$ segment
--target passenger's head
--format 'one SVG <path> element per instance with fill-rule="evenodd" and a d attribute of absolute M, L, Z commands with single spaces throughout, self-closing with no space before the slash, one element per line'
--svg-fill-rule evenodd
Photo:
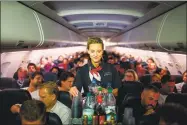
<path fill-rule="evenodd" d="M 147 59 L 148 68 L 152 70 L 156 69 L 157 67 L 155 61 L 154 62 L 153 58 L 148 58 L 150 59 Z"/>
<path fill-rule="evenodd" d="M 62 72 L 60 76 L 60 86 L 65 90 L 70 91 L 68 90 L 72 87 L 74 80 L 74 75 L 70 72 Z"/>
<path fill-rule="evenodd" d="M 160 73 L 159 73 L 162 78 L 164 75 L 170 75 L 170 73 L 166 68 L 162 68 L 164 69 L 161 69 Z"/>
<path fill-rule="evenodd" d="M 47 109 L 52 108 L 56 103 L 58 96 L 58 92 L 59 92 L 57 84 L 54 82 L 47 82 L 43 84 L 39 87 L 39 92 L 40 100 L 45 104 Z"/>
<path fill-rule="evenodd" d="M 153 74 L 151 78 L 153 84 L 154 81 L 155 82 L 161 82 L 161 76 L 160 75 L 155 73 L 156 74 Z"/>
<path fill-rule="evenodd" d="M 187 109 L 181 105 L 172 103 L 167 103 L 165 104 L 160 106 L 158 109 L 157 113 L 160 118 L 159 123 L 159 125 L 187 125 L 187 119 L 186 121 L 187 115 Z"/>
<path fill-rule="evenodd" d="M 99 38 L 95 37 L 93 38 L 89 38 L 88 40 L 87 47 L 88 53 L 92 62 L 97 63 L 99 63 L 101 60 L 103 55 L 104 47 L 103 41 Z"/>
<path fill-rule="evenodd" d="M 44 125 L 46 121 L 46 108 L 43 102 L 36 100 L 28 100 L 24 102 L 23 103 L 20 109 L 20 113 L 21 121 L 22 125 Z"/>
<path fill-rule="evenodd" d="M 187 82 L 187 69 L 182 75 L 183 76 L 183 80 L 186 84 Z"/>
<path fill-rule="evenodd" d="M 31 74 L 30 79 L 30 84 L 35 87 L 38 87 L 41 83 L 42 85 L 43 79 L 43 74 L 40 72 L 35 72 Z"/>
<path fill-rule="evenodd" d="M 125 73 L 125 75 L 123 81 L 138 81 L 138 77 L 137 73 L 133 70 L 132 69 L 128 69 Z"/>
<path fill-rule="evenodd" d="M 31 73 L 36 72 L 36 65 L 34 63 L 30 63 L 27 65 L 28 73 Z"/>
<path fill-rule="evenodd" d="M 68 59 L 66 58 L 64 58 L 63 61 L 64 64 L 68 64 Z"/>
<path fill-rule="evenodd" d="M 50 71 L 53 73 L 57 74 L 58 75 L 60 69 L 57 67 L 52 67 Z"/>
<path fill-rule="evenodd" d="M 25 69 L 22 67 L 20 67 L 20 69 L 19 67 L 17 71 L 18 75 L 18 79 L 25 79 L 27 75 L 27 73 L 26 69 Z"/>
<path fill-rule="evenodd" d="M 161 83 L 162 86 L 161 91 L 167 94 L 174 92 L 175 85 L 175 81 L 170 78 L 170 75 L 164 75 L 161 80 L 162 85 Z"/>
<path fill-rule="evenodd" d="M 62 62 L 64 58 L 61 54 L 58 58 L 58 61 Z"/>
<path fill-rule="evenodd" d="M 146 86 L 141 94 L 141 104 L 147 109 L 145 110 L 154 109 L 155 108 L 158 102 L 159 96 L 160 96 L 159 89 L 156 87 L 152 85 L 148 85 L 150 86 Z"/>

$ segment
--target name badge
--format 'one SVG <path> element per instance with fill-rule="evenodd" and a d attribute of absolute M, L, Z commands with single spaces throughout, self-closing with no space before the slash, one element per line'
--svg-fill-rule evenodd
<path fill-rule="evenodd" d="M 106 72 L 105 71 L 104 76 L 111 76 L 113 74 L 110 72 Z"/>

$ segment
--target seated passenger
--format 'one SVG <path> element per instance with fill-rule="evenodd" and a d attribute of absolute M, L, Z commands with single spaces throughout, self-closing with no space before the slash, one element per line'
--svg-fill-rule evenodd
<path fill-rule="evenodd" d="M 18 114 L 20 114 L 21 122 L 22 125 L 44 125 L 46 121 L 46 108 L 44 104 L 45 103 L 40 102 L 42 101 L 34 100 L 28 100 L 26 101 L 22 104 L 22 105 L 20 109 L 20 113 Z"/>
<path fill-rule="evenodd" d="M 160 94 L 158 88 L 154 87 L 156 86 L 148 85 L 150 86 L 145 87 L 142 93 L 141 94 L 141 99 L 132 99 L 128 100 L 124 106 L 125 110 L 124 111 L 124 116 L 121 114 L 120 113 L 119 117 L 123 117 L 118 119 L 121 120 L 123 119 L 123 123 L 126 125 L 130 125 L 128 123 L 129 120 L 135 119 L 135 125 L 139 125 L 143 123 L 145 124 L 152 125 L 157 125 L 158 118 L 155 113 L 155 109 L 158 102 L 158 101 Z M 127 112 L 131 111 L 132 113 L 132 114 Z"/>
<path fill-rule="evenodd" d="M 136 72 L 132 69 L 128 69 L 125 73 L 125 75 L 123 79 L 122 78 L 122 82 L 129 81 L 138 81 L 138 76 Z"/>
<path fill-rule="evenodd" d="M 187 109 L 181 105 L 172 103 L 169 103 L 165 104 L 158 108 L 157 114 L 158 114 L 160 118 L 159 123 L 159 125 L 187 125 Z"/>
<path fill-rule="evenodd" d="M 181 88 L 182 90 L 183 85 L 187 84 L 187 70 L 182 74 L 183 78 L 183 82 L 182 83 L 178 83 L 175 85 L 178 93 L 181 93 Z"/>
<path fill-rule="evenodd" d="M 64 91 L 68 92 L 72 86 L 74 81 L 74 75 L 70 72 L 63 72 L 60 77 L 60 84 L 58 88 L 59 88 L 59 91 Z"/>
<path fill-rule="evenodd" d="M 56 83 L 52 82 L 49 82 L 42 84 L 39 89 L 39 93 L 40 99 L 46 106 L 46 110 L 47 112 L 56 113 L 60 118 L 62 122 L 62 124 L 66 125 L 70 123 L 71 114 L 71 110 L 66 106 L 57 100 L 59 90 L 58 89 L 58 85 L 57 87 Z"/>
<path fill-rule="evenodd" d="M 16 82 L 19 87 L 21 88 L 23 86 L 24 82 L 24 81 L 27 77 L 27 71 L 22 67 L 20 67 L 20 69 L 19 67 L 17 71 L 14 75 L 14 79 L 15 79 L 18 81 Z"/>
<path fill-rule="evenodd" d="M 161 86 L 162 86 L 160 90 L 160 97 L 158 101 L 158 102 L 160 105 L 165 103 L 166 97 L 169 95 L 167 94 L 174 93 L 175 85 L 175 81 L 171 80 L 169 75 L 164 75 L 161 80 Z"/>
<path fill-rule="evenodd" d="M 156 82 L 161 82 L 161 76 L 158 74 L 154 73 L 151 78 L 151 83 Z"/>
<path fill-rule="evenodd" d="M 32 98 L 38 100 L 39 100 L 38 86 L 41 84 L 42 84 L 43 80 L 43 74 L 39 72 L 34 72 L 30 77 L 30 82 L 29 87 L 21 88 L 27 90 L 30 92 Z"/>
<path fill-rule="evenodd" d="M 37 71 L 37 67 L 36 66 L 34 63 L 29 63 L 27 66 L 28 74 L 29 78 L 31 74 Z"/>

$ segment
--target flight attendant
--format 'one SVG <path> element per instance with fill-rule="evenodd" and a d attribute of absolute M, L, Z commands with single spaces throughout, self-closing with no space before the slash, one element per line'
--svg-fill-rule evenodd
<path fill-rule="evenodd" d="M 84 89 L 84 93 L 86 93 L 89 91 L 88 87 L 92 80 L 95 79 L 97 80 L 104 89 L 104 92 L 107 92 L 106 88 L 107 88 L 108 83 L 111 83 L 111 87 L 113 88 L 113 93 L 116 97 L 117 95 L 117 91 L 121 84 L 121 81 L 117 71 L 112 64 L 105 63 L 105 62 L 103 59 L 104 46 L 103 41 L 99 38 L 89 38 L 87 44 L 87 50 L 89 55 L 89 59 L 88 64 L 85 65 L 78 70 L 76 76 L 73 86 L 69 91 L 71 95 L 76 96 L 78 95 L 78 90 L 79 92 L 83 89 L 82 88 Z"/>

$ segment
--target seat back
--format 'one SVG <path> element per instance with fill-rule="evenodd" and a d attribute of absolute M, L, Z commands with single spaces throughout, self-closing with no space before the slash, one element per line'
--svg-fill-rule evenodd
<path fill-rule="evenodd" d="M 183 81 L 182 75 L 171 75 L 171 79 L 175 81 L 176 85 L 178 83 L 184 82 Z"/>
<path fill-rule="evenodd" d="M 142 91 L 143 91 L 143 87 L 144 88 L 142 83 L 138 82 L 133 82 L 135 81 L 131 82 L 133 81 L 127 81 L 129 82 L 124 82 L 120 88 L 119 88 L 118 92 L 118 96 L 116 102 L 116 106 L 118 107 L 122 102 L 127 94 L 131 94 L 139 97 Z"/>
<path fill-rule="evenodd" d="M 62 122 L 58 115 L 54 113 L 47 112 L 47 122 L 46 120 L 47 124 L 48 125 L 62 125 Z"/>
<path fill-rule="evenodd" d="M 3 125 L 3 123 L 7 125 L 14 125 L 15 123 L 15 116 L 10 110 L 11 106 L 15 104 L 21 104 L 25 101 L 27 100 L 31 100 L 31 96 L 30 94 L 27 90 L 17 89 L 5 89 L 2 91 L 0 91 L 0 116 L 1 120 L 0 118 L 0 123 Z"/>
<path fill-rule="evenodd" d="M 71 109 L 72 101 L 70 97 L 70 96 L 69 92 L 61 91 L 59 93 L 58 100 L 65 105 Z"/>
<path fill-rule="evenodd" d="M 152 80 L 151 77 L 151 75 L 150 74 L 146 74 L 148 75 L 141 76 L 139 79 L 141 83 L 143 83 L 144 86 L 146 86 L 150 84 Z"/>
<path fill-rule="evenodd" d="M 54 113 L 46 112 L 46 125 L 63 125 L 61 120 L 58 115 Z M 21 121 L 20 116 L 19 114 L 16 114 L 15 117 L 16 120 L 14 125 L 21 125 Z"/>
<path fill-rule="evenodd" d="M 177 103 L 182 105 L 187 108 L 187 93 L 171 93 L 173 94 L 169 94 L 166 99 L 165 103 Z"/>
<path fill-rule="evenodd" d="M 0 79 L 0 89 L 3 89 L 1 90 L 8 88 L 19 88 L 19 86 L 17 84 L 15 79 L 7 77 L 3 77 L 1 78 Z"/>

